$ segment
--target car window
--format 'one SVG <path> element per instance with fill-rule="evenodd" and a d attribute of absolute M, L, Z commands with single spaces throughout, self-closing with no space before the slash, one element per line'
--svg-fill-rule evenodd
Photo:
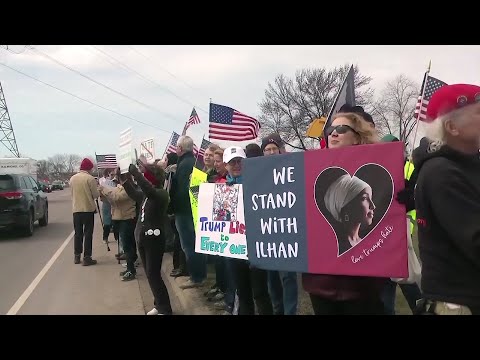
<path fill-rule="evenodd" d="M 39 185 L 37 183 L 32 177 L 28 177 L 28 179 L 29 179 L 31 183 L 33 188 L 35 188 L 39 189 Z"/>
<path fill-rule="evenodd" d="M 17 189 L 16 188 L 15 182 L 12 176 L 8 175 L 0 175 L 0 191 L 5 191 Z"/>
<path fill-rule="evenodd" d="M 29 190 L 33 189 L 32 185 L 28 179 L 28 177 L 24 176 L 22 176 L 22 181 L 24 182 L 21 182 L 21 187 L 24 189 L 31 189 Z"/>

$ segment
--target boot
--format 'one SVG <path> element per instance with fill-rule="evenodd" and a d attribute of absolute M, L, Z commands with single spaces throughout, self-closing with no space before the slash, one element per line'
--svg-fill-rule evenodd
<path fill-rule="evenodd" d="M 81 265 L 86 266 L 88 266 L 97 264 L 97 261 L 92 259 L 91 257 L 86 257 L 84 256 L 83 260 L 83 264 Z"/>
<path fill-rule="evenodd" d="M 74 258 L 74 263 L 76 264 L 80 264 L 80 255 L 75 255 Z"/>

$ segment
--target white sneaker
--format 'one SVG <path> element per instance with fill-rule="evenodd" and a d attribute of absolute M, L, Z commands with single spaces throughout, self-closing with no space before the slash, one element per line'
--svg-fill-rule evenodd
<path fill-rule="evenodd" d="M 159 313 L 157 309 L 155 308 L 154 307 L 151 311 L 147 312 L 146 316 L 147 315 L 159 315 Z"/>
<path fill-rule="evenodd" d="M 140 264 L 137 262 L 135 262 L 134 265 L 136 268 L 139 267 Z M 122 266 L 122 267 L 126 268 L 127 267 L 127 263 L 123 263 Z"/>

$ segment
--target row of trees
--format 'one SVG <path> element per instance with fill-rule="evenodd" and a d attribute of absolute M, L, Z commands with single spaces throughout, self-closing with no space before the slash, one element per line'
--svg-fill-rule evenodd
<path fill-rule="evenodd" d="M 298 70 L 293 78 L 281 74 L 276 77 L 273 83 L 269 83 L 263 100 L 259 104 L 261 112 L 259 119 L 262 126 L 262 133 L 278 132 L 290 147 L 304 150 L 317 146 L 314 139 L 306 138 L 306 132 L 309 125 L 314 119 L 327 116 L 350 66 L 346 65 L 329 70 L 325 68 Z M 370 76 L 361 74 L 359 68 L 354 66 L 356 104 L 363 106 L 365 110 L 371 114 L 381 135 L 392 134 L 398 137 L 407 143 L 415 126 L 414 112 L 421 86 L 403 74 L 397 76 L 388 81 L 375 98 L 374 90 L 369 86 L 372 80 Z"/>
<path fill-rule="evenodd" d="M 82 158 L 80 155 L 74 154 L 56 154 L 46 160 L 38 160 L 38 166 L 37 173 L 38 177 L 43 179 L 47 178 L 52 180 L 57 179 L 61 180 L 65 180 L 69 179 L 72 175 L 78 171 Z"/>

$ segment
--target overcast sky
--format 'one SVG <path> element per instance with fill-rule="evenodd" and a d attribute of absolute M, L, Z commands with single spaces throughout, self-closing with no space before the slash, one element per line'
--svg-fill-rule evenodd
<path fill-rule="evenodd" d="M 202 123 L 191 127 L 187 132 L 199 146 L 203 135 L 208 136 L 208 109 L 210 98 L 215 103 L 229 106 L 256 118 L 259 114 L 258 103 L 262 100 L 268 83 L 281 73 L 291 77 L 297 69 L 321 67 L 331 68 L 352 63 L 358 65 L 362 73 L 373 78 L 371 85 L 374 89 L 380 89 L 386 81 L 402 73 L 420 84 L 429 61 L 432 60 L 431 75 L 449 83 L 467 83 L 480 84 L 480 46 L 227 46 L 136 46 L 96 46 L 101 52 L 89 45 L 48 46 L 42 44 L 33 47 L 81 73 L 126 95 L 128 99 L 103 87 L 20 45 L 10 45 L 11 52 L 0 48 L 0 78 L 20 153 L 41 160 L 57 153 L 75 153 L 82 156 L 117 152 L 120 132 L 129 127 L 133 129 L 136 147 L 143 139 L 154 137 L 157 157 L 162 155 L 173 130 L 180 133 L 195 104 Z M 38 79 L 109 109 L 155 127 L 148 126 L 102 109 L 44 85 L 1 65 L 5 64 Z M 7 148 L 1 148 L 0 157 L 8 154 Z M 123 63 L 117 63 L 104 52 Z"/>

